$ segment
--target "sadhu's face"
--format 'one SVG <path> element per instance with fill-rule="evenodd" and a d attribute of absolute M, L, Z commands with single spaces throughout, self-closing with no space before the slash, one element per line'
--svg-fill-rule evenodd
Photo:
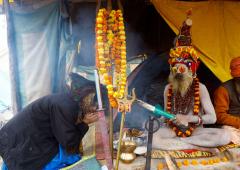
<path fill-rule="evenodd" d="M 192 77 L 192 73 L 186 65 L 187 64 L 180 63 L 176 63 L 172 68 L 172 72 L 173 78 L 179 81 L 182 81 L 187 78 Z"/>
<path fill-rule="evenodd" d="M 192 83 L 193 79 L 192 75 L 192 71 L 189 69 L 185 63 L 176 63 L 171 69 L 171 73 L 169 77 L 169 81 L 173 86 L 173 90 L 176 92 L 180 92 L 183 97 L 186 93 L 189 87 Z"/>

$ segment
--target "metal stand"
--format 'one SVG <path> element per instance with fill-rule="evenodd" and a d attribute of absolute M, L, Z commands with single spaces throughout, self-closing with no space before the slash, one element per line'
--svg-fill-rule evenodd
<path fill-rule="evenodd" d="M 154 116 L 149 116 L 149 120 L 146 122 L 145 127 L 148 132 L 148 137 L 147 148 L 146 163 L 145 170 L 150 170 L 151 168 L 151 159 L 152 143 L 153 135 L 160 127 L 160 123 L 157 118 L 153 117 Z M 157 124 L 156 125 L 158 126 L 154 127 L 154 122 L 155 120 Z"/>

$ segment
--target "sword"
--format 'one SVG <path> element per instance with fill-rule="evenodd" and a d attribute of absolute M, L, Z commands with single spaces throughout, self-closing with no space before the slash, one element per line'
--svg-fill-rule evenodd
<path fill-rule="evenodd" d="M 107 123 L 105 117 L 102 101 L 101 91 L 100 88 L 100 84 L 98 72 L 97 70 L 94 70 L 95 80 L 96 93 L 98 102 L 98 113 L 99 119 L 97 123 L 99 123 L 102 141 L 104 152 L 104 154 L 108 169 L 111 170 L 113 169 L 112 160 L 112 159 L 109 142 L 109 135 L 107 131 L 108 127 L 107 128 Z"/>
<path fill-rule="evenodd" d="M 101 94 L 99 77 L 98 72 L 97 70 L 94 70 L 95 82 L 96 92 L 98 104 L 98 110 L 103 110 L 103 107 Z"/>

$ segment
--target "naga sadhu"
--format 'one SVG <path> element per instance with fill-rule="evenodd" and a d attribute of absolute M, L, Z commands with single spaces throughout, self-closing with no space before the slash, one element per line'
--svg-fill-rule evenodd
<path fill-rule="evenodd" d="M 195 146 L 204 147 L 214 147 L 230 143 L 231 137 L 227 130 L 218 128 L 204 128 L 203 124 L 214 124 L 216 121 L 216 114 L 207 89 L 205 85 L 199 82 L 196 72 L 199 65 L 199 56 L 193 46 L 192 46 L 190 30 L 192 22 L 188 15 L 187 19 L 184 21 L 179 34 L 176 39 L 175 47 L 170 50 L 169 59 L 170 68 L 169 83 L 165 88 L 164 95 L 165 110 L 177 116 L 175 121 L 170 120 L 166 121 L 166 127 L 161 128 L 154 134 L 153 141 L 153 145 L 155 148 L 172 149 L 183 149 L 194 148 Z M 167 139 L 176 139 L 178 146 L 173 144 L 165 147 L 162 143 Z"/>

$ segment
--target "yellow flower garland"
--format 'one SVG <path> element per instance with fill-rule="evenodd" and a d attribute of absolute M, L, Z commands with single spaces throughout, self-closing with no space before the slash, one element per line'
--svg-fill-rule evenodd
<path fill-rule="evenodd" d="M 117 108 L 118 104 L 117 103 L 117 98 L 123 99 L 126 86 L 127 77 L 126 72 L 126 38 L 125 34 L 123 16 L 121 10 L 113 10 L 109 13 L 106 9 L 100 9 L 97 15 L 96 22 L 96 65 L 103 80 L 107 88 L 109 101 L 112 107 Z M 114 76 L 114 80 L 113 79 Z M 114 85 L 113 82 L 114 81 Z"/>

